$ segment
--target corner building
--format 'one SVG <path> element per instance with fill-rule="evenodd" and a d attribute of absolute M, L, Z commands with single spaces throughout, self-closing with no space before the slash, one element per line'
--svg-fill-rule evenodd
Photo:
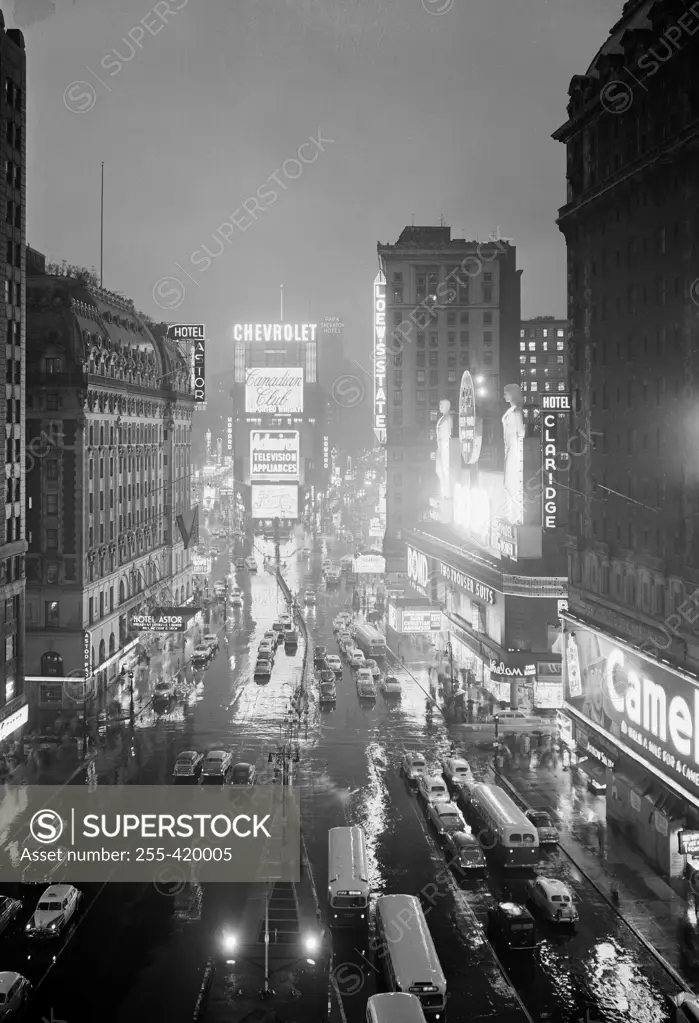
<path fill-rule="evenodd" d="M 76 710 L 60 679 L 70 676 L 95 676 L 96 711 L 104 706 L 139 638 L 129 627 L 130 614 L 148 605 L 181 606 L 192 600 L 190 552 L 186 550 L 176 519 L 190 513 L 190 446 L 194 402 L 190 369 L 182 352 L 136 312 L 133 303 L 92 283 L 89 277 L 47 275 L 44 256 L 29 249 L 27 374 L 29 401 L 27 417 L 28 449 L 33 453 L 27 488 L 28 545 L 26 626 L 28 635 L 27 676 L 33 677 L 30 698 L 39 724 L 64 706 Z"/>
<path fill-rule="evenodd" d="M 4 18 L 0 12 L 0 117 L 2 121 L 1 144 L 3 161 L 2 196 L 5 257 L 4 272 L 5 315 L 0 322 L 0 331 L 5 332 L 0 348 L 3 363 L 5 422 L 5 503 L 0 528 L 0 588 L 2 595 L 0 626 L 4 655 L 0 673 L 0 753 L 10 752 L 21 739 L 28 712 L 24 687 L 25 657 L 25 559 L 26 555 L 25 486 L 26 475 L 25 440 L 25 267 L 26 193 L 25 170 L 26 138 L 26 62 L 23 34 L 18 30 L 5 30 Z"/>
<path fill-rule="evenodd" d="M 562 705 L 559 604 L 568 595 L 561 519 L 545 530 L 542 519 L 542 434 L 538 407 L 526 408 L 529 392 L 520 393 L 521 442 L 508 461 L 504 443 L 505 386 L 520 384 L 520 272 L 516 266 L 516 251 L 505 239 L 481 243 L 450 238 L 450 228 L 405 228 L 396 244 L 377 246 L 387 290 L 387 375 L 385 392 L 387 497 L 386 559 L 389 585 L 407 577 L 409 589 L 388 604 L 389 639 L 411 635 L 424 645 L 432 643 L 468 677 L 470 700 L 485 707 L 499 705 L 554 711 Z M 518 514 L 510 507 L 517 496 Z"/>
<path fill-rule="evenodd" d="M 553 136 L 567 148 L 567 204 L 560 210 L 559 225 L 566 239 L 574 430 L 590 439 L 572 459 L 569 537 L 570 607 L 564 618 L 565 713 L 560 728 L 573 750 L 584 755 L 606 789 L 607 815 L 669 876 L 698 867 L 699 829 L 699 475 L 697 467 L 697 399 L 699 395 L 699 322 L 696 302 L 699 241 L 697 154 L 699 147 L 699 87 L 695 76 L 699 51 L 699 17 L 688 5 L 630 1 L 585 74 L 571 79 L 567 121 Z"/>

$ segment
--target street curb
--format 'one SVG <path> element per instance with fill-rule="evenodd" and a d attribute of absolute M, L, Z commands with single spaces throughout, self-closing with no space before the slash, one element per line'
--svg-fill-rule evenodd
<path fill-rule="evenodd" d="M 691 994 L 695 993 L 668 962 L 648 940 L 624 915 L 621 910 L 587 872 L 580 864 L 573 854 L 563 844 L 559 843 L 559 848 L 576 868 L 631 931 L 639 941 L 683 991 Z M 519 803 L 527 806 L 526 802 L 512 783 L 495 769 L 491 768 L 493 774 L 499 783 L 517 797 Z"/>

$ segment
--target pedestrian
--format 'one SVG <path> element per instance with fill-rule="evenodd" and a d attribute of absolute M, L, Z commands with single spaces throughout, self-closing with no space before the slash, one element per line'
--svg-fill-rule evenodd
<path fill-rule="evenodd" d="M 600 817 L 596 822 L 596 829 L 599 846 L 600 857 L 603 858 L 605 854 L 605 824 Z"/>

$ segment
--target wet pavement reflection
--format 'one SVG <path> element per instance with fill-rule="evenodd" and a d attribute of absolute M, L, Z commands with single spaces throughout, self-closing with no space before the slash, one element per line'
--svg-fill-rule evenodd
<path fill-rule="evenodd" d="M 399 759 L 406 750 L 421 751 L 434 764 L 450 753 L 450 738 L 438 715 L 430 725 L 425 719 L 426 673 L 413 680 L 398 666 L 394 671 L 402 680 L 401 698 L 360 705 L 349 667 L 344 667 L 334 707 L 320 709 L 313 693 L 306 727 L 299 728 L 298 781 L 304 788 L 302 814 L 306 843 L 321 899 L 327 884 L 327 830 L 352 823 L 364 827 L 370 855 L 372 894 L 422 894 L 428 922 L 449 986 L 449 1022 L 524 1018 L 479 929 L 495 899 L 526 901 L 526 877 L 506 877 L 490 865 L 485 878 L 460 881 L 446 868 L 440 846 L 415 797 L 399 775 Z M 193 892 L 163 879 L 146 885 L 85 886 L 86 904 L 74 932 L 47 960 L 27 961 L 24 943 L 1 938 L 2 969 L 18 969 L 40 985 L 27 1018 L 65 1020 L 167 1019 L 171 1023 L 191 1021 L 204 967 L 222 929 L 242 913 L 247 885 L 205 885 Z M 258 573 L 238 572 L 236 582 L 244 594 L 244 608 L 230 610 L 227 624 L 220 623 L 220 650 L 205 673 L 189 670 L 174 705 L 149 710 L 122 744 L 114 771 L 138 784 L 169 784 L 176 756 L 183 750 L 225 748 L 234 752 L 234 760 L 255 763 L 260 781 L 271 780 L 268 754 L 276 749 L 303 663 L 303 644 L 292 657 L 279 648 L 270 682 L 259 685 L 253 677 L 254 656 L 262 636 L 285 606 L 273 575 L 263 567 L 263 553 L 273 554 L 273 545 L 257 539 Z M 543 855 L 538 873 L 563 879 L 575 893 L 581 917 L 574 931 L 539 922 L 539 943 L 532 956 L 502 955 L 502 962 L 533 1019 L 577 1023 L 587 1018 L 614 1023 L 660 1023 L 671 1018 L 666 997 L 677 990 L 650 955 L 564 856 L 555 851 Z M 309 556 L 289 553 L 285 575 L 292 592 L 316 589 L 318 604 L 303 611 L 312 638 L 335 653 L 331 619 L 351 602 L 351 588 L 326 589 L 320 571 L 327 547 Z M 386 988 L 365 940 L 337 937 L 333 963 L 346 1023 L 364 1021 L 367 996 Z M 475 743 L 458 747 L 477 775 L 486 778 L 492 751 Z M 217 560 L 214 579 L 227 574 L 228 557 Z M 27 914 L 40 891 L 24 891 Z M 559 815 L 574 814 L 576 806 L 560 801 Z"/>

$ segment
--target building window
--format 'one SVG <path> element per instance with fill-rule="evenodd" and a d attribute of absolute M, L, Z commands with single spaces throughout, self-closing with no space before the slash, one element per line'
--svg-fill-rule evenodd
<path fill-rule="evenodd" d="M 61 370 L 61 366 L 62 360 L 59 358 L 45 358 L 45 372 L 50 375 L 60 374 Z"/>
<path fill-rule="evenodd" d="M 493 320 L 492 312 L 484 312 L 483 317 L 483 322 L 485 325 L 492 324 Z"/>
<path fill-rule="evenodd" d="M 423 390 L 417 390 L 416 395 L 416 399 L 417 403 L 422 404 L 426 403 L 426 392 Z"/>
<path fill-rule="evenodd" d="M 429 338 L 430 348 L 438 348 L 439 341 L 439 337 L 437 333 L 430 333 Z"/>
<path fill-rule="evenodd" d="M 58 584 L 58 563 L 51 563 L 47 565 L 47 584 Z"/>
<path fill-rule="evenodd" d="M 47 493 L 46 498 L 46 514 L 53 516 L 58 514 L 58 495 L 55 493 Z"/>
<path fill-rule="evenodd" d="M 563 338 L 564 336 L 564 330 L 562 329 L 557 329 L 556 334 L 557 338 Z"/>
<path fill-rule="evenodd" d="M 559 341 L 557 341 L 557 351 L 561 352 L 564 351 L 565 346 L 565 342 Z"/>
<path fill-rule="evenodd" d="M 469 331 L 460 331 L 460 342 L 462 346 L 465 345 L 469 345 L 470 335 Z"/>
<path fill-rule="evenodd" d="M 482 289 L 483 297 L 483 302 L 492 302 L 492 285 L 488 285 L 484 284 Z"/>
<path fill-rule="evenodd" d="M 48 529 L 46 532 L 46 543 L 47 549 L 52 550 L 58 550 L 58 531 L 55 529 Z"/>
<path fill-rule="evenodd" d="M 59 601 L 45 601 L 45 621 L 46 627 L 55 628 L 59 627 Z"/>
<path fill-rule="evenodd" d="M 393 396 L 394 404 L 402 404 L 402 390 L 393 390 Z"/>
<path fill-rule="evenodd" d="M 426 384 L 426 374 L 424 370 L 417 370 L 416 375 L 416 382 L 419 384 Z"/>

